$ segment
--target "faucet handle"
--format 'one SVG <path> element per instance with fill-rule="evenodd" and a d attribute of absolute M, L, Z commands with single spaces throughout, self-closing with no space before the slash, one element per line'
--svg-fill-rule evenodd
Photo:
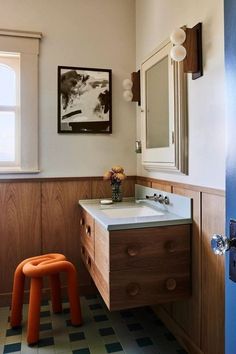
<path fill-rule="evenodd" d="M 150 196 L 146 195 L 146 199 L 153 200 L 156 202 L 158 202 L 162 204 L 164 203 L 164 204 L 168 205 L 169 203 L 169 198 L 167 196 L 163 196 L 162 194 L 157 195 L 155 192 L 153 196 Z"/>
<path fill-rule="evenodd" d="M 169 199 L 166 195 L 164 198 L 164 202 L 167 206 L 170 202 Z"/>
<path fill-rule="evenodd" d="M 161 205 L 164 201 L 164 196 L 161 194 L 159 194 L 158 199 L 159 203 L 161 203 Z"/>
<path fill-rule="evenodd" d="M 146 195 L 146 199 L 157 201 L 159 200 L 159 198 L 155 192 L 153 195 L 154 196 L 150 196 Z"/>
<path fill-rule="evenodd" d="M 159 203 L 168 205 L 169 203 L 169 198 L 166 196 L 164 196 L 161 194 L 160 193 L 158 199 Z"/>

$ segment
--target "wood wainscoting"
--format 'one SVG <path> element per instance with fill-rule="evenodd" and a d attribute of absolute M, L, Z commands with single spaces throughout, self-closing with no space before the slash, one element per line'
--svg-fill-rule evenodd
<path fill-rule="evenodd" d="M 10 305 L 14 271 L 17 265 L 23 260 L 30 257 L 44 253 L 53 252 L 63 253 L 71 261 L 77 266 L 81 293 L 84 293 L 92 290 L 92 283 L 90 277 L 81 260 L 80 253 L 80 233 L 78 199 L 111 197 L 111 188 L 108 181 L 103 181 L 103 179 L 98 177 L 90 177 L 86 178 L 50 178 L 19 180 L 0 180 L 0 237 L 1 241 L 0 254 L 0 306 Z M 125 197 L 134 195 L 134 186 L 137 178 L 131 176 L 126 179 L 123 184 L 123 194 Z"/>
<path fill-rule="evenodd" d="M 224 234 L 225 224 L 225 195 L 224 191 L 208 188 L 194 186 L 142 177 L 137 177 L 138 183 L 149 187 L 161 189 L 192 198 L 193 202 L 192 248 L 192 296 L 188 301 L 171 303 L 167 305 L 154 307 L 155 311 L 165 324 L 190 354 L 224 354 L 224 257 L 214 255 L 211 250 L 210 243 L 211 238 L 214 233 L 219 233 Z"/>
<path fill-rule="evenodd" d="M 0 257 L 0 306 L 11 304 L 10 303 L 14 270 L 19 262 L 28 257 L 49 252 L 59 252 L 64 254 L 76 265 L 78 270 L 81 293 L 93 291 L 91 279 L 81 260 L 80 251 L 80 238 L 79 209 L 77 205 L 79 199 L 111 197 L 111 189 L 109 183 L 98 177 L 81 178 L 51 178 L 19 180 L 0 180 L 0 236 L 1 240 Z M 135 183 L 190 197 L 193 199 L 192 252 L 192 297 L 187 301 L 182 301 L 160 306 L 154 308 L 161 319 L 182 344 L 190 354 L 224 354 L 224 257 L 214 256 L 210 248 L 210 240 L 213 233 L 224 233 L 225 222 L 224 211 L 225 198 L 224 191 L 143 177 L 130 176 L 123 182 L 123 196 L 133 196 Z"/>

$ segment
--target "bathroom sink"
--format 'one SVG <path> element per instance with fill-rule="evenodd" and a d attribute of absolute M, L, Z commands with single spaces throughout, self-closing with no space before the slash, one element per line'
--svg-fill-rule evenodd
<path fill-rule="evenodd" d="M 139 217 L 158 216 L 164 215 L 164 213 L 160 211 L 150 208 L 146 206 L 141 206 L 139 207 L 128 207 L 114 208 L 102 210 L 102 214 L 103 213 L 110 218 L 120 218 Z"/>

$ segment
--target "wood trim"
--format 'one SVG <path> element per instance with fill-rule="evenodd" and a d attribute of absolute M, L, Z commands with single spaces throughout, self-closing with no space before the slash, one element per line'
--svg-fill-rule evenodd
<path fill-rule="evenodd" d="M 172 185 L 168 184 L 166 184 L 158 182 L 152 182 L 151 184 L 152 188 L 153 188 L 165 191 L 169 193 L 173 192 L 172 191 Z"/>
<path fill-rule="evenodd" d="M 136 184 L 143 185 L 141 186 L 151 187 L 151 181 L 146 180 L 146 178 L 144 177 L 137 177 L 136 180 Z"/>
<path fill-rule="evenodd" d="M 0 177 L 0 183 L 10 183 L 14 182 L 15 183 L 34 182 L 60 182 L 79 181 L 99 181 L 103 180 L 103 177 L 101 176 L 92 176 L 78 177 L 74 176 L 76 177 L 48 177 L 24 178 L 15 178 L 5 179 L 7 178 L 1 179 Z M 136 180 L 137 177 L 135 175 L 127 176 L 127 177 L 125 181 L 130 180 Z"/>
<path fill-rule="evenodd" d="M 188 353 L 195 354 L 204 354 L 194 343 L 191 339 L 185 332 L 173 319 L 161 306 L 157 306 L 159 307 L 153 307 L 154 311 L 157 315 L 176 338 L 178 341 L 184 348 Z"/>
<path fill-rule="evenodd" d="M 217 189 L 208 187 L 194 185 L 177 182 L 164 180 L 147 177 L 140 176 L 136 176 L 136 181 L 142 181 L 142 183 L 150 183 L 152 186 L 152 183 L 159 183 L 165 185 L 170 185 L 173 187 L 177 187 L 192 190 L 194 191 L 207 193 L 221 196 L 225 196 L 225 191 L 221 189 Z"/>
<path fill-rule="evenodd" d="M 152 186 L 152 183 L 158 183 L 169 186 L 182 188 L 192 190 L 223 196 L 225 196 L 225 191 L 221 189 L 217 189 L 208 187 L 194 185 L 177 182 L 158 179 L 142 176 L 138 176 L 132 175 L 127 177 L 126 181 L 133 180 L 137 183 L 143 185 L 150 187 Z M 0 179 L 0 183 L 13 183 L 36 182 L 52 182 L 87 181 L 102 181 L 104 177 L 100 176 L 88 176 L 86 177 L 46 177 L 38 178 L 40 177 L 32 178 L 20 178 Z"/>

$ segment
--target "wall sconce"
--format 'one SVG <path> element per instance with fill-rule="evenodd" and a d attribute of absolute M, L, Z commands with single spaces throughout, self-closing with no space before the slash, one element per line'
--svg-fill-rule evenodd
<path fill-rule="evenodd" d="M 185 31 L 181 28 L 179 28 L 177 29 L 171 33 L 170 38 L 171 42 L 175 45 L 172 48 L 170 53 L 171 57 L 173 60 L 178 62 L 184 60 L 184 57 L 185 59 L 187 53 L 185 48 L 182 44 L 184 43 L 186 39 L 186 35 Z"/>
<path fill-rule="evenodd" d="M 182 29 L 182 28 L 177 29 L 171 34 L 170 39 L 174 45 L 170 52 L 171 58 L 175 61 L 180 62 L 178 61 L 183 61 L 183 67 L 185 73 L 192 73 L 192 78 L 193 80 L 203 76 L 202 48 L 202 25 L 203 24 L 199 23 L 192 28 L 186 28 Z"/>
<path fill-rule="evenodd" d="M 140 71 L 136 72 L 133 72 L 131 75 L 131 79 L 124 79 L 122 84 L 124 89 L 123 96 L 124 100 L 128 102 L 138 102 L 138 105 L 140 105 Z"/>
<path fill-rule="evenodd" d="M 131 90 L 133 86 L 133 83 L 130 78 L 129 80 L 128 78 L 126 79 L 124 79 L 122 84 L 124 89 L 123 96 L 124 100 L 128 102 L 132 101 L 133 97 L 133 95 L 132 90 Z"/>

